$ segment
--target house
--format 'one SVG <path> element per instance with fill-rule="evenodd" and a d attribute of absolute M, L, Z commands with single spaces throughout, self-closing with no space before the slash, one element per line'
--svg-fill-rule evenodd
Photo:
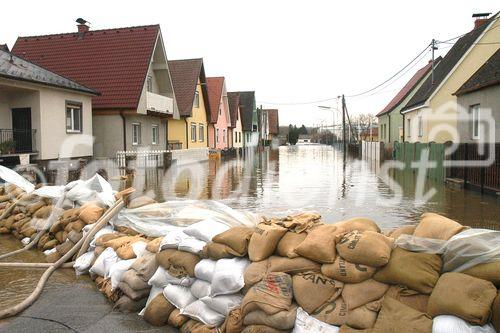
<path fill-rule="evenodd" d="M 500 37 L 500 22 L 498 13 L 487 20 L 481 18 L 476 21 L 475 28 L 458 39 L 453 46 L 415 93 L 401 111 L 404 117 L 405 124 L 403 130 L 406 142 L 430 142 L 443 143 L 448 141 L 459 142 L 457 130 L 459 126 L 457 97 L 454 93 L 498 50 Z"/>
<path fill-rule="evenodd" d="M 423 83 L 425 79 L 429 76 L 432 68 L 432 62 L 429 63 L 417 71 L 403 87 L 385 107 L 377 115 L 379 127 L 381 131 L 379 141 L 388 144 L 404 141 L 403 134 L 403 115 L 399 112 L 413 96 Z M 436 66 L 442 58 L 440 57 L 435 60 L 434 65 Z"/>
<path fill-rule="evenodd" d="M 269 109 L 267 110 L 268 116 L 269 137 L 271 141 L 277 138 L 278 138 L 279 132 L 279 113 L 278 109 Z"/>
<path fill-rule="evenodd" d="M 92 98 L 92 125 L 95 138 L 94 147 L 94 156 L 114 158 L 119 150 L 167 149 L 167 118 L 179 119 L 179 114 L 174 96 L 163 39 L 159 25 L 155 25 L 99 30 L 90 30 L 89 25 L 79 24 L 76 32 L 41 36 L 19 37 L 13 48 L 13 53 L 45 68 L 101 92 Z"/>
<path fill-rule="evenodd" d="M 384 142 L 381 140 L 379 140 L 378 131 L 378 127 L 371 126 L 373 127 L 366 129 L 365 129 L 360 132 L 360 140 L 372 142 L 379 141 Z"/>
<path fill-rule="evenodd" d="M 171 149 L 183 149 L 204 148 L 208 147 L 208 117 L 209 107 L 207 83 L 202 58 L 194 59 L 173 60 L 168 62 L 180 117 L 180 119 L 170 119 L 168 122 L 168 142 Z"/>
<path fill-rule="evenodd" d="M 100 94 L 95 90 L 32 63 L 4 50 L 0 50 L 0 158 L 7 163 L 19 164 L 19 154 L 28 154 L 31 158 L 46 166 L 48 161 L 61 158 L 67 159 L 93 156 L 92 136 L 92 99 Z"/>
<path fill-rule="evenodd" d="M 264 146 L 268 145 L 269 135 L 268 110 L 261 107 L 257 109 L 258 123 L 259 140 L 259 144 L 263 145 Z"/>
<path fill-rule="evenodd" d="M 458 132 L 461 142 L 473 142 L 500 143 L 500 49 L 499 49 L 454 93 L 458 101 L 459 111 L 462 116 L 458 124 Z"/>
<path fill-rule="evenodd" d="M 222 150 L 229 148 L 228 133 L 228 128 L 231 124 L 227 92 L 224 77 L 209 77 L 207 80 L 210 113 L 208 125 L 208 140 L 210 148 Z"/>
<path fill-rule="evenodd" d="M 243 148 L 242 135 L 241 109 L 240 104 L 240 97 L 238 92 L 228 92 L 228 101 L 230 113 L 231 125 L 229 132 L 230 142 L 232 142 L 232 148 Z"/>
<path fill-rule="evenodd" d="M 255 91 L 239 91 L 240 100 L 242 121 L 243 139 L 243 147 L 257 147 L 259 142 L 258 121 L 255 96 Z"/>

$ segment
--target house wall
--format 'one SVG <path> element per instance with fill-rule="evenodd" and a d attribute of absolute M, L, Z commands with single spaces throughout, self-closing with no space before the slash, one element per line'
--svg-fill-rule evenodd
<path fill-rule="evenodd" d="M 496 143 L 500 143 L 500 84 L 492 87 L 486 88 L 470 93 L 458 97 L 458 104 L 462 111 L 460 118 L 464 117 L 463 121 L 458 121 L 458 130 L 460 137 L 460 142 L 491 142 L 490 135 L 493 137 Z M 472 105 L 480 104 L 480 126 L 479 139 L 473 139 L 472 132 L 472 119 L 470 111 Z M 493 128 L 495 131 L 494 136 L 492 132 Z"/>
<path fill-rule="evenodd" d="M 241 119 L 240 113 L 240 109 L 238 108 L 237 112 L 237 116 L 236 125 L 232 130 L 233 147 L 238 148 L 244 147 L 243 146 L 243 137 Z M 241 135 L 241 139 L 240 141 L 240 137 Z"/>
<path fill-rule="evenodd" d="M 173 142 L 180 142 L 182 145 L 182 149 L 187 149 L 186 140 L 186 127 L 185 118 L 182 118 L 178 120 L 174 119 L 169 119 L 168 122 L 168 140 L 170 143 Z"/>
<path fill-rule="evenodd" d="M 196 148 L 203 148 L 208 146 L 207 142 L 208 138 L 207 136 L 208 132 L 207 119 L 207 111 L 204 103 L 203 92 L 201 88 L 201 83 L 199 79 L 197 85 L 196 91 L 197 89 L 199 96 L 199 107 L 195 108 L 193 104 L 192 117 L 187 117 L 188 128 L 187 126 L 188 134 L 188 142 L 187 149 Z M 194 141 L 191 135 L 191 125 L 192 123 L 196 124 L 196 137 Z M 203 140 L 200 140 L 199 132 L 201 123 L 203 126 Z"/>
<path fill-rule="evenodd" d="M 213 149 L 214 149 L 216 145 L 215 142 L 216 141 L 215 136 L 215 125 L 210 123 L 208 125 L 208 133 L 207 131 L 209 147 Z"/>
<path fill-rule="evenodd" d="M 228 126 L 230 125 L 229 110 L 228 100 L 227 96 L 227 92 L 224 85 L 222 95 L 219 107 L 219 112 L 218 116 L 217 121 L 214 125 L 215 135 L 215 142 L 209 147 L 217 149 L 225 149 L 229 147 L 229 141 Z M 213 134 L 212 132 L 212 137 L 214 137 Z"/>

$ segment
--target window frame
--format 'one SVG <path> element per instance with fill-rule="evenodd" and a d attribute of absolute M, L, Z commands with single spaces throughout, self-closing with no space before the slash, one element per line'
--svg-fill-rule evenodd
<path fill-rule="evenodd" d="M 203 123 L 199 123 L 198 136 L 199 143 L 200 142 L 204 142 L 205 136 L 205 127 Z"/>
<path fill-rule="evenodd" d="M 224 128 L 222 132 L 223 134 L 223 143 L 226 143 L 226 136 L 227 130 L 225 129 Z"/>
<path fill-rule="evenodd" d="M 152 75 L 147 75 L 146 84 L 146 86 L 147 92 L 151 92 L 152 94 L 153 90 L 153 79 Z"/>
<path fill-rule="evenodd" d="M 65 104 L 65 121 L 66 133 L 69 134 L 78 134 L 83 133 L 83 104 L 82 102 L 74 101 L 66 101 Z M 79 122 L 80 128 L 78 129 L 74 129 L 75 122 L 73 121 L 75 120 L 74 113 L 75 110 L 79 110 Z M 68 111 L 71 110 L 71 115 L 70 119 L 71 123 L 71 128 L 68 127 Z"/>
<path fill-rule="evenodd" d="M 199 92 L 197 89 L 195 92 L 193 104 L 193 108 L 198 108 L 200 107 L 199 98 Z"/>
<path fill-rule="evenodd" d="M 197 138 L 197 126 L 196 122 L 191 122 L 190 126 L 191 130 L 191 142 L 196 142 Z"/>
<path fill-rule="evenodd" d="M 419 115 L 418 118 L 418 137 L 423 137 L 423 120 L 422 115 Z"/>
<path fill-rule="evenodd" d="M 480 112 L 480 104 L 475 104 L 470 106 L 471 114 L 471 136 L 473 140 L 479 140 L 480 138 L 480 117 L 481 119 Z M 476 127 L 477 124 L 477 129 Z"/>
<path fill-rule="evenodd" d="M 152 141 L 151 139 L 152 145 L 158 145 L 159 143 L 159 125 L 155 124 L 153 125 L 152 126 Z"/>
<path fill-rule="evenodd" d="M 219 142 L 219 130 L 217 127 L 216 132 L 216 144 L 220 143 Z"/>
<path fill-rule="evenodd" d="M 133 146 L 137 146 L 142 144 L 142 126 L 140 122 L 136 122 L 132 123 L 132 144 Z M 135 139 L 136 133 L 136 128 L 138 128 L 137 142 Z"/>
<path fill-rule="evenodd" d="M 411 118 L 407 118 L 407 138 L 411 138 Z"/>

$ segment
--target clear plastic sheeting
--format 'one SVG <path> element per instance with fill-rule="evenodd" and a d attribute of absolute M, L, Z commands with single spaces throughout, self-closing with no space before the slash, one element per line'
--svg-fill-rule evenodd
<path fill-rule="evenodd" d="M 26 179 L 13 170 L 6 167 L 0 165 L 0 178 L 4 180 L 7 183 L 13 184 L 23 189 L 25 192 L 30 193 L 34 191 L 35 187 L 35 186 Z"/>
<path fill-rule="evenodd" d="M 110 207 L 114 204 L 115 201 L 114 192 L 110 184 L 102 177 L 98 174 L 96 174 L 89 179 L 85 181 L 79 180 L 72 182 L 66 185 L 65 189 L 67 193 L 66 197 L 72 201 L 75 201 L 81 204 L 87 201 L 93 201 L 97 200 Z"/>
<path fill-rule="evenodd" d="M 460 318 L 454 316 L 448 315 L 440 315 L 433 319 L 432 333 L 496 333 L 495 329 L 489 324 L 482 326 L 472 325 L 464 320 Z"/>
<path fill-rule="evenodd" d="M 485 229 L 468 229 L 454 236 L 447 241 L 433 239 L 429 239 L 407 235 L 401 235 L 395 242 L 396 246 L 415 252 L 421 252 L 438 254 L 442 254 L 443 264 L 443 272 L 461 272 L 477 265 L 496 261 L 500 261 L 500 231 L 496 231 Z"/>
<path fill-rule="evenodd" d="M 254 226 L 257 222 L 256 217 L 235 210 L 221 203 L 215 201 L 185 200 L 180 201 L 170 201 L 152 204 L 132 209 L 122 209 L 112 223 L 116 226 L 128 227 L 147 236 L 154 237 L 159 237 L 167 235 L 171 231 L 177 230 L 181 227 L 185 227 L 207 219 L 212 219 L 231 227 L 238 226 Z"/>

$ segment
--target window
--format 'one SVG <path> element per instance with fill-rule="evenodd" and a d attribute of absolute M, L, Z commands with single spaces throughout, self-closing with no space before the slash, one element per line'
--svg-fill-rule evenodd
<path fill-rule="evenodd" d="M 418 136 L 421 137 L 423 136 L 423 122 L 421 114 L 418 118 Z"/>
<path fill-rule="evenodd" d="M 407 119 L 407 137 L 411 137 L 411 119 Z"/>
<path fill-rule="evenodd" d="M 82 104 L 80 103 L 66 102 L 66 133 L 82 133 Z"/>
<path fill-rule="evenodd" d="M 223 143 L 226 143 L 226 131 L 224 128 L 223 133 Z"/>
<path fill-rule="evenodd" d="M 223 114 L 222 113 L 222 110 L 220 106 L 219 108 L 219 115 Z"/>
<path fill-rule="evenodd" d="M 480 139 L 479 129 L 480 117 L 480 104 L 471 106 L 472 124 L 472 139 Z"/>
<path fill-rule="evenodd" d="M 194 142 L 196 141 L 196 137 L 197 133 L 196 134 L 197 129 L 196 127 L 196 123 L 191 123 L 191 141 Z"/>
<path fill-rule="evenodd" d="M 199 141 L 202 142 L 204 141 L 204 124 L 200 123 L 199 126 Z"/>
<path fill-rule="evenodd" d="M 197 91 L 195 91 L 194 102 L 193 104 L 194 108 L 199 108 L 199 92 Z"/>
<path fill-rule="evenodd" d="M 133 145 L 137 145 L 141 144 L 141 124 L 139 123 L 133 123 L 132 126 L 132 143 Z"/>
<path fill-rule="evenodd" d="M 147 78 L 147 91 L 149 92 L 153 92 L 153 85 L 152 76 L 148 75 Z"/>
<path fill-rule="evenodd" d="M 159 138 L 159 126 L 157 125 L 152 125 L 152 144 L 154 145 L 158 144 Z"/>
<path fill-rule="evenodd" d="M 220 142 L 219 141 L 219 129 L 217 129 L 216 132 L 216 143 Z"/>

